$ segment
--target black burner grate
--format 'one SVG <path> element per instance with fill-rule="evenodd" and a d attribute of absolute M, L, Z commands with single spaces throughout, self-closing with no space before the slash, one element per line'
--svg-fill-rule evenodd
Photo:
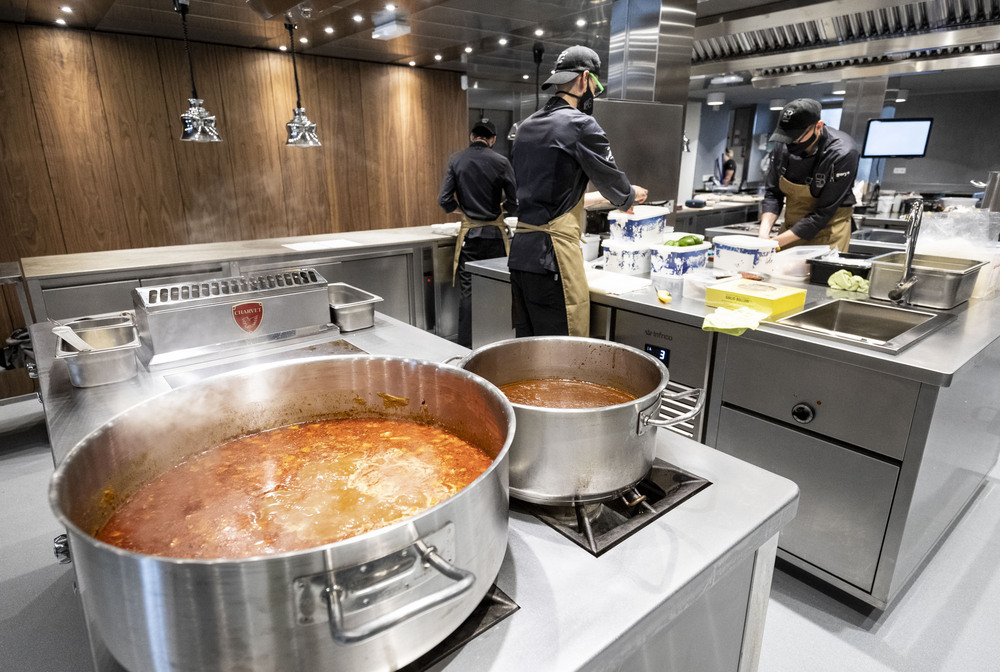
<path fill-rule="evenodd" d="M 511 509 L 535 516 L 595 556 L 599 556 L 711 484 L 709 481 L 661 460 L 656 459 L 648 475 L 632 489 L 620 497 L 598 504 L 578 504 L 574 507 L 552 507 L 511 500 Z"/>

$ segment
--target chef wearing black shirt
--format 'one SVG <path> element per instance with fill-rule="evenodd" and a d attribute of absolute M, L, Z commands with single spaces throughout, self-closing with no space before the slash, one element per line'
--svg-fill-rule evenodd
<path fill-rule="evenodd" d="M 558 335 L 589 336 L 589 290 L 579 242 L 584 228 L 584 207 L 606 200 L 622 210 L 645 201 L 647 193 L 642 187 L 632 186 L 624 173 L 616 166 L 606 134 L 592 116 L 594 97 L 604 91 L 598 80 L 601 60 L 594 51 L 579 45 L 564 50 L 557 59 L 554 73 L 541 88 L 559 87 L 549 102 L 520 125 L 513 147 L 513 165 L 517 183 L 518 223 L 507 263 L 511 274 L 513 325 L 517 336 Z M 585 194 L 588 181 L 593 182 L 599 193 Z"/>
<path fill-rule="evenodd" d="M 476 122 L 471 129 L 469 148 L 451 156 L 439 196 L 439 204 L 447 212 L 461 209 L 462 223 L 457 240 L 453 264 L 453 275 L 459 278 L 459 324 L 458 343 L 466 347 L 472 346 L 471 321 L 471 274 L 464 268 L 467 262 L 506 256 L 509 245 L 502 207 L 510 217 L 516 215 L 516 190 L 513 170 L 508 160 L 491 149 L 496 139 L 495 125 L 485 118 Z"/>
<path fill-rule="evenodd" d="M 759 237 L 768 238 L 773 225 L 784 206 L 785 210 L 784 227 L 775 239 L 782 248 L 804 243 L 836 245 L 840 251 L 846 251 L 849 245 L 854 203 L 853 188 L 860 157 L 856 143 L 848 134 L 828 127 L 820 119 L 821 105 L 813 99 L 797 99 L 787 104 L 780 113 L 778 125 L 770 139 L 776 142 L 766 180 Z"/>

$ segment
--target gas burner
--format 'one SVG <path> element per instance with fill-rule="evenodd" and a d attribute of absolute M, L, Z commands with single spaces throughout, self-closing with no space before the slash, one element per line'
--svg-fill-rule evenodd
<path fill-rule="evenodd" d="M 520 608 L 510 597 L 494 584 L 470 616 L 450 635 L 430 651 L 415 661 L 400 669 L 400 672 L 419 672 L 427 670 L 452 653 Z"/>
<path fill-rule="evenodd" d="M 644 479 L 623 494 L 602 503 L 553 507 L 512 500 L 510 508 L 535 516 L 595 556 L 599 556 L 712 483 L 657 458 L 650 471 Z"/>

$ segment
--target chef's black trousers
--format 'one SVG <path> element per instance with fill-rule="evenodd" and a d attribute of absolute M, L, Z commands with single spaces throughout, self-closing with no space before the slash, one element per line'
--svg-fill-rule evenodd
<path fill-rule="evenodd" d="M 466 262 L 477 261 L 507 256 L 503 238 L 485 238 L 481 237 L 471 238 L 466 235 L 459 259 L 458 275 L 459 285 L 459 310 L 458 343 L 465 347 L 472 348 L 472 292 L 471 273 L 465 269 Z M 480 306 L 481 310 L 493 310 L 491 306 Z"/>
<path fill-rule="evenodd" d="M 552 335 L 568 335 L 568 320 L 561 276 L 556 273 L 536 273 L 524 271 L 511 270 L 512 310 L 512 321 L 516 337 Z"/>

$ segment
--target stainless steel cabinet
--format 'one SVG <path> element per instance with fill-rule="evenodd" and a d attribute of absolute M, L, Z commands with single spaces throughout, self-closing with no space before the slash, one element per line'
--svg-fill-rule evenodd
<path fill-rule="evenodd" d="M 920 385 L 913 381 L 888 376 L 882 373 L 762 344 L 729 339 L 723 395 L 726 402 L 795 426 L 898 459 L 903 457 Z"/>
<path fill-rule="evenodd" d="M 779 545 L 785 551 L 838 576 L 866 592 L 872 589 L 900 468 L 893 463 L 729 407 L 721 410 L 719 437 L 716 448 L 792 480 L 799 486 L 801 494 L 797 516 L 780 534 Z"/>

